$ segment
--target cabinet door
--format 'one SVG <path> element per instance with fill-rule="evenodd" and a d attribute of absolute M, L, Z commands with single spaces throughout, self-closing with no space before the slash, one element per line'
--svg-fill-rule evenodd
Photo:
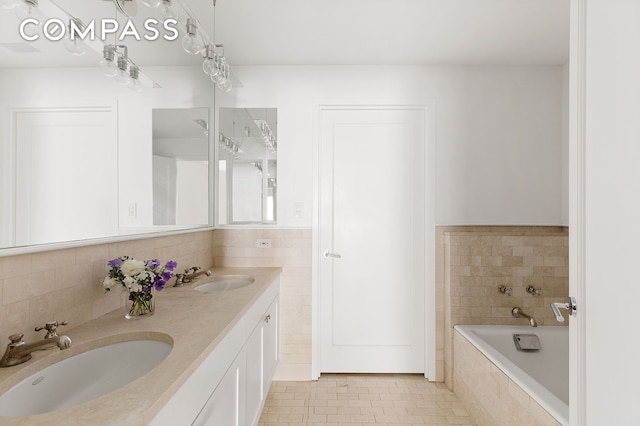
<path fill-rule="evenodd" d="M 246 351 L 246 367 L 245 371 L 246 395 L 246 417 L 249 425 L 256 425 L 259 419 L 261 410 L 265 396 L 263 389 L 263 374 L 264 368 L 263 345 L 263 323 L 259 323 L 254 330 L 247 342 L 245 347 Z"/>
<path fill-rule="evenodd" d="M 263 335 L 264 345 L 264 361 L 263 384 L 263 390 L 265 394 L 268 392 L 270 385 L 278 363 L 279 359 L 279 298 L 276 298 L 265 315 Z"/>
<path fill-rule="evenodd" d="M 241 366 L 244 364 L 244 357 L 241 353 L 236 359 L 227 372 L 197 417 L 193 424 L 195 426 L 239 426 L 244 425 L 244 411 L 241 405 L 243 398 L 241 382 L 243 378 L 243 374 Z"/>

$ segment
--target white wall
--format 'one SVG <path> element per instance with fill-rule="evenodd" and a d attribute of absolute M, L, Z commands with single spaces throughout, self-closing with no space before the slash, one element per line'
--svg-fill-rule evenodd
<path fill-rule="evenodd" d="M 319 103 L 430 104 L 435 105 L 436 173 L 436 223 L 441 224 L 502 224 L 553 225 L 566 224 L 566 177 L 563 173 L 563 144 L 567 144 L 563 132 L 563 72 L 560 66 L 518 67 L 425 67 L 239 66 L 232 69 L 243 85 L 226 95 L 216 92 L 216 107 L 278 107 L 278 226 L 311 226 L 312 184 L 312 145 L 315 106 Z M 296 217 L 296 204 L 305 206 L 302 217 Z M 393 148 L 390 140 L 390 156 Z"/>

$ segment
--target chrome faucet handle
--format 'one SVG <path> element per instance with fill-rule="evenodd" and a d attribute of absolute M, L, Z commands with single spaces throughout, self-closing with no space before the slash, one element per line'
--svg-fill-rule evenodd
<path fill-rule="evenodd" d="M 567 302 L 552 302 L 550 305 L 553 312 L 558 322 L 564 322 L 565 320 L 559 309 L 567 309 L 570 316 L 575 316 L 577 311 L 575 298 L 569 296 Z"/>
<path fill-rule="evenodd" d="M 194 273 L 201 269 L 201 267 L 197 266 L 192 266 L 192 267 L 185 269 L 184 272 L 185 275 L 190 273 Z"/>
<path fill-rule="evenodd" d="M 57 328 L 60 326 L 64 326 L 68 325 L 68 323 L 65 319 L 65 321 L 59 322 L 58 321 L 48 322 L 43 326 L 39 326 L 34 329 L 37 332 L 43 330 L 47 330 L 47 334 L 45 335 L 45 339 L 52 338 L 58 336 L 57 332 Z"/>

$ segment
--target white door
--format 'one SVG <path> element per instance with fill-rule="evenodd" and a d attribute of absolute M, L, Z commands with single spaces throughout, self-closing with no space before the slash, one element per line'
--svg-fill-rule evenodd
<path fill-rule="evenodd" d="M 425 369 L 424 309 L 425 255 L 425 172 L 425 111 L 421 109 L 380 107 L 376 108 L 327 108 L 321 110 L 320 161 L 320 226 L 319 233 L 321 252 L 320 269 L 320 372 L 423 373 Z"/>
<path fill-rule="evenodd" d="M 77 240 L 115 235 L 117 229 L 118 196 L 116 183 L 118 178 L 116 123 L 116 114 L 110 109 L 86 110 L 63 110 L 25 112 L 16 112 L 16 245 L 41 244 L 73 239 Z"/>
<path fill-rule="evenodd" d="M 640 2 L 624 0 L 572 0 L 572 37 L 571 108 L 572 150 L 570 155 L 572 167 L 570 240 L 571 292 L 577 299 L 577 316 L 571 320 L 571 425 L 639 425 L 640 421 L 638 410 L 640 374 L 640 343 L 637 329 L 640 294 L 639 262 L 640 220 L 640 52 L 637 45 L 640 38 Z"/>

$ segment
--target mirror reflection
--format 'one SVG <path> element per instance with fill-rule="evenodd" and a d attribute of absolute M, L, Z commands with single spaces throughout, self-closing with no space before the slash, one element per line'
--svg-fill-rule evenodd
<path fill-rule="evenodd" d="M 209 218 L 208 199 L 209 191 L 208 187 L 209 165 L 209 108 L 193 108 L 191 109 L 153 109 L 153 225 L 180 225 L 207 224 Z"/>
<path fill-rule="evenodd" d="M 218 156 L 218 223 L 234 225 L 243 224 L 275 224 L 277 215 L 277 108 L 219 108 Z"/>
<path fill-rule="evenodd" d="M 0 9 L 0 190 L 0 249 L 169 230 L 211 226 L 210 150 L 209 115 L 214 103 L 214 86 L 209 75 L 202 72 L 203 56 L 186 54 L 181 42 L 185 35 L 183 9 L 176 9 L 179 37 L 173 42 L 160 37 L 153 41 L 128 37 L 121 41 L 111 34 L 106 40 L 87 40 L 73 46 L 65 39 L 55 42 L 42 37 L 31 43 L 21 38 L 18 30 L 21 20 L 14 9 Z M 149 8 L 138 2 L 134 17 L 125 17 L 112 1 L 80 2 L 73 0 L 40 0 L 29 12 L 40 20 L 55 17 L 67 22 L 72 16 L 99 26 L 102 19 L 116 19 L 122 29 L 129 20 L 142 32 L 146 18 L 165 19 L 162 10 Z M 118 78 L 107 76 L 99 64 L 105 60 L 104 45 L 124 45 L 116 50 L 114 60 L 127 51 L 129 80 L 137 75 L 140 85 L 125 84 Z M 192 11 L 201 21 L 212 18 L 212 5 L 198 2 Z M 202 22 L 202 28 L 211 28 L 211 22 Z M 158 183 L 164 167 L 163 184 Z M 161 36 L 166 32 L 157 24 Z"/>

